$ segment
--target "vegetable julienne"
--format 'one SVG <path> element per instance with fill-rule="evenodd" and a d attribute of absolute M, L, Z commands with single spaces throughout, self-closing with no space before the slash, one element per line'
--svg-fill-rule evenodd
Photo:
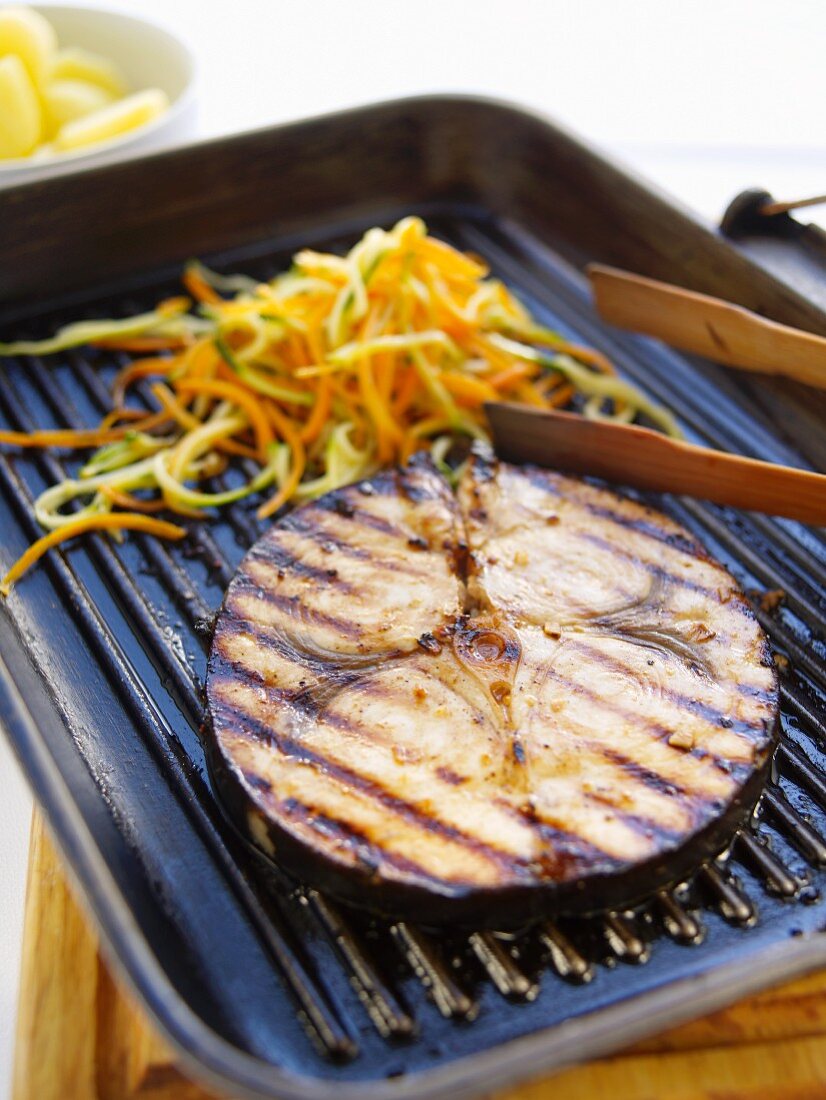
<path fill-rule="evenodd" d="M 184 529 L 149 516 L 162 508 L 190 518 L 275 486 L 273 494 L 258 509 L 259 518 L 271 515 L 288 502 L 307 499 L 361 478 L 428 445 L 440 465 L 456 436 L 488 438 L 483 403 L 497 398 L 556 408 L 576 400 L 585 416 L 633 420 L 639 413 L 671 435 L 680 434 L 671 415 L 623 380 L 600 353 L 570 343 L 538 324 L 482 262 L 430 236 L 420 218 L 405 218 L 389 231 L 371 228 L 345 257 L 305 250 L 296 254 L 292 268 L 265 284 L 240 275 L 222 276 L 193 261 L 182 279 L 191 298 L 171 298 L 135 318 L 70 324 L 45 341 L 0 344 L 3 355 L 49 355 L 86 344 L 140 355 L 119 372 L 113 387 L 114 408 L 95 430 L 0 431 L 0 444 L 18 447 L 98 448 L 77 475 L 45 490 L 35 503 L 36 518 L 49 533 L 30 547 L 0 582 L 2 594 L 50 547 L 89 530 L 139 529 L 162 537 L 181 538 Z M 230 457 L 241 457 L 254 467 L 241 487 L 215 492 L 202 485 L 224 471 Z M 141 382 L 147 406 L 124 403 Z"/>
<path fill-rule="evenodd" d="M 187 532 L 182 527 L 141 514 L 123 513 L 111 514 L 76 519 L 62 529 L 54 530 L 31 545 L 6 574 L 0 583 L 0 594 L 7 596 L 12 585 L 49 549 L 65 539 L 91 531 L 110 528 L 121 530 L 129 529 L 143 531 L 163 538 L 178 539 L 183 538 Z"/>

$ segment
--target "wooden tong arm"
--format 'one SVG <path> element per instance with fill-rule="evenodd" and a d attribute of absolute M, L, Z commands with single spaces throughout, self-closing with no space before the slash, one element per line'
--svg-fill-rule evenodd
<path fill-rule="evenodd" d="M 826 388 L 826 338 L 768 320 L 744 308 L 716 298 L 599 264 L 590 264 L 587 270 L 593 288 L 597 310 L 603 319 L 619 327 L 657 337 L 676 348 L 702 355 L 717 362 L 749 371 L 790 377 L 818 388 Z"/>
<path fill-rule="evenodd" d="M 645 428 L 591 420 L 574 414 L 542 410 L 515 404 L 493 402 L 484 405 L 492 428 L 497 453 L 507 460 L 534 463 L 581 474 L 589 474 L 645 490 L 684 494 L 731 506 L 789 518 L 816 525 L 826 525 L 826 475 L 764 462 L 678 441 Z"/>

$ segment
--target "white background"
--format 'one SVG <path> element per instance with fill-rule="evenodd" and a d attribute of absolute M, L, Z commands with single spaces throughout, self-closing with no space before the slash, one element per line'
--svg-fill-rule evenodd
<path fill-rule="evenodd" d="M 717 220 L 730 197 L 747 186 L 760 185 L 783 198 L 826 192 L 826 3 L 822 0 L 524 0 L 235 0 L 219 5 L 203 0 L 142 0 L 131 12 L 162 22 L 190 43 L 199 61 L 199 135 L 211 136 L 388 97 L 434 91 L 470 91 L 512 99 L 552 115 L 608 151 L 711 220 Z M 7 1095 L 12 1063 L 30 800 L 7 747 L 0 741 L 0 1100 Z"/>

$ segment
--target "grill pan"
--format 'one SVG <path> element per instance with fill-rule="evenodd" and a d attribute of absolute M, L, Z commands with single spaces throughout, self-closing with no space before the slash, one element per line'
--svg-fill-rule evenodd
<path fill-rule="evenodd" d="M 636 910 L 547 923 L 519 934 L 448 932 L 370 920 L 291 880 L 244 845 L 214 797 L 201 740 L 203 678 L 212 617 L 244 549 L 261 533 L 251 505 L 241 502 L 170 547 L 132 533 L 121 545 L 100 535 L 50 554 L 0 608 L 0 717 L 113 959 L 192 1072 L 236 1096 L 353 1098 L 470 1096 L 593 1056 L 826 962 L 826 676 L 824 638 L 826 542 L 821 531 L 682 499 L 662 498 L 656 503 L 693 530 L 749 591 L 782 665 L 783 728 L 772 774 L 754 818 L 722 856 Z M 745 243 L 732 244 L 686 216 L 555 126 L 515 107 L 470 98 L 440 97 L 391 103 L 202 145 L 5 192 L 0 199 L 0 330 L 5 338 L 38 337 L 75 318 L 134 313 L 173 291 L 181 262 L 196 254 L 217 268 L 270 276 L 301 246 L 344 249 L 368 226 L 416 212 L 451 243 L 483 254 L 544 322 L 607 352 L 623 373 L 675 411 L 694 441 L 776 461 L 824 467 L 823 399 L 793 384 L 743 377 L 600 325 L 590 305 L 581 265 L 598 259 L 734 300 L 783 321 L 826 334 L 826 317 L 807 288 L 813 279 L 811 255 L 799 284 L 788 252 L 777 277 Z M 0 367 L 0 425 L 17 429 L 95 424 L 109 405 L 107 384 L 124 359 L 111 351 L 80 349 L 49 359 L 8 359 Z M 6 451 L 0 456 L 0 562 L 5 567 L 38 534 L 31 499 L 76 459 Z M 760 593 L 784 590 L 783 607 L 769 612 Z"/>

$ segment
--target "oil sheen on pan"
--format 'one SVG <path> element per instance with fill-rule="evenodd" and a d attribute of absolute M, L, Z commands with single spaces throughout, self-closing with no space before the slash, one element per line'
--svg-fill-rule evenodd
<path fill-rule="evenodd" d="M 291 871 L 344 900 L 404 918 L 507 927 L 550 913 L 586 912 L 628 904 L 683 876 L 725 844 L 759 796 L 777 731 L 777 683 L 766 639 L 735 581 L 686 530 L 658 512 L 583 481 L 530 467 L 513 467 L 476 453 L 466 467 L 456 494 L 425 457 L 299 507 L 279 522 L 251 549 L 231 584 L 216 625 L 207 684 L 214 775 L 236 821 L 261 849 Z"/>

